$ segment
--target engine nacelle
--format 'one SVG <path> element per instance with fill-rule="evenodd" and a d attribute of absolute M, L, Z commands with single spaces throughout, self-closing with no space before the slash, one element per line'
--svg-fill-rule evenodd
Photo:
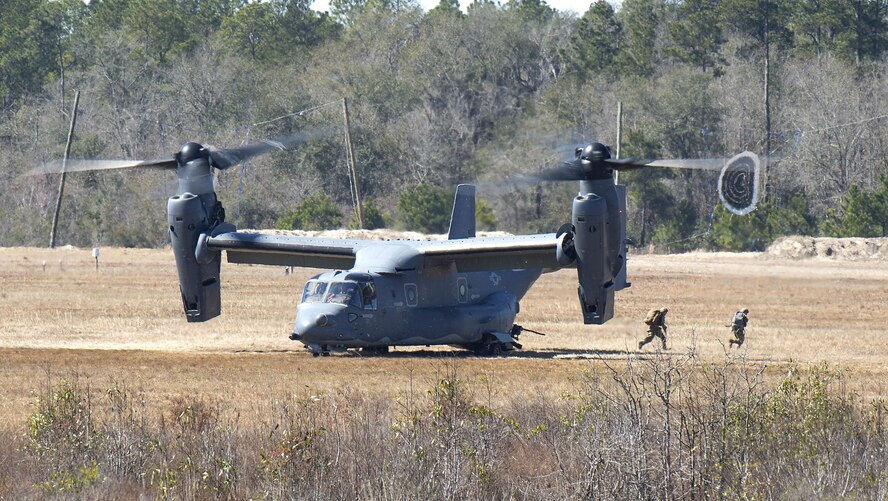
<path fill-rule="evenodd" d="M 614 316 L 614 292 L 628 286 L 625 274 L 626 243 L 625 238 L 625 187 L 614 184 L 611 178 L 598 180 L 589 180 L 581 182 L 581 193 L 573 200 L 572 213 L 572 228 L 568 231 L 560 230 L 556 257 L 562 266 L 569 264 L 569 259 L 573 256 L 578 276 L 578 294 L 585 324 L 602 324 Z"/>
<path fill-rule="evenodd" d="M 216 216 L 206 209 L 208 204 L 214 211 L 216 206 L 215 194 L 195 195 L 189 192 L 171 197 L 168 201 L 168 221 L 171 242 L 176 261 L 183 305 L 188 322 L 203 322 L 221 314 L 221 299 L 220 278 L 221 252 L 207 252 L 203 243 L 207 235 L 218 227 Z M 232 225 L 223 225 L 232 229 Z"/>
<path fill-rule="evenodd" d="M 572 222 L 574 229 L 574 246 L 579 286 L 578 293 L 585 324 L 601 324 L 613 317 L 614 283 L 608 256 L 608 208 L 606 200 L 597 194 L 590 193 L 577 196 L 573 201 Z"/>

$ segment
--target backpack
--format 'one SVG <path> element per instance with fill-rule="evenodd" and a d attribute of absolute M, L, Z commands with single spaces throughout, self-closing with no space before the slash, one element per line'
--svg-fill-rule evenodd
<path fill-rule="evenodd" d="M 734 327 L 743 327 L 745 322 L 744 321 L 746 317 L 746 315 L 741 312 L 737 312 L 734 316 L 732 322 Z"/>
<path fill-rule="evenodd" d="M 654 325 L 660 316 L 661 312 L 659 309 L 653 309 L 649 311 L 644 320 L 645 325 Z"/>

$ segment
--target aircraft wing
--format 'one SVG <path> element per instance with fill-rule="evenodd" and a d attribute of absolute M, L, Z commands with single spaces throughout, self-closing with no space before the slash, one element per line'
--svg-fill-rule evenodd
<path fill-rule="evenodd" d="M 531 268 L 554 269 L 562 267 L 557 263 L 556 254 L 557 238 L 554 234 L 509 236 L 505 237 L 471 238 L 423 242 L 418 247 L 419 253 L 425 257 L 425 267 L 433 266 L 438 263 L 455 262 L 458 271 L 463 272 Z"/>
<path fill-rule="evenodd" d="M 207 249 L 215 251 L 227 250 L 228 262 L 241 263 L 333 269 L 350 269 L 355 261 L 355 254 L 358 248 L 369 243 L 365 240 L 309 237 L 238 232 L 228 232 L 207 239 Z"/>
<path fill-rule="evenodd" d="M 354 266 L 357 252 L 361 247 L 385 243 L 373 240 L 326 238 L 239 232 L 228 232 L 207 239 L 207 249 L 213 251 L 227 251 L 228 262 L 333 269 L 349 269 Z M 414 249 L 415 253 L 423 256 L 426 268 L 455 263 L 458 271 L 463 272 L 531 268 L 554 269 L 560 268 L 556 259 L 556 234 L 471 238 L 451 240 L 425 241 L 398 241 Z"/>

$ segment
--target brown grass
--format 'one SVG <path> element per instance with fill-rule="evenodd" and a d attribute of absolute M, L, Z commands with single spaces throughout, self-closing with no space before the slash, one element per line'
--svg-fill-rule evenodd
<path fill-rule="evenodd" d="M 104 384 L 109 378 L 123 380 L 165 403 L 182 394 L 199 394 L 247 407 L 264 395 L 306 389 L 327 393 L 344 387 L 393 395 L 413 384 L 432 382 L 441 366 L 440 352 L 454 352 L 451 348 L 399 349 L 393 356 L 376 359 L 342 355 L 314 360 L 299 344 L 288 340 L 299 290 L 311 269 L 286 276 L 281 268 L 224 264 L 223 275 L 223 316 L 203 324 L 186 324 L 180 307 L 173 257 L 168 250 L 102 249 L 98 273 L 88 249 L 12 249 L 0 249 L 0 358 L 0 395 L 7 403 L 0 416 L 5 425 L 18 422 L 29 412 L 30 393 L 46 374 L 80 373 Z M 574 360 L 595 357 L 625 358 L 645 330 L 640 320 L 651 306 L 669 305 L 670 352 L 682 353 L 693 347 L 704 360 L 719 360 L 729 335 L 728 320 L 737 307 L 749 306 L 751 320 L 744 351 L 749 359 L 773 362 L 776 371 L 788 361 L 811 363 L 824 360 L 853 376 L 849 379 L 864 396 L 883 395 L 888 381 L 888 356 L 882 335 L 888 290 L 888 262 L 840 262 L 833 260 L 787 260 L 756 254 L 691 253 L 682 255 L 633 257 L 630 262 L 631 288 L 618 294 L 615 319 L 603 326 L 584 326 L 579 319 L 573 271 L 567 270 L 544 276 L 523 301 L 518 322 L 548 336 L 524 335 L 525 352 L 509 359 L 460 358 L 464 375 L 497 382 L 497 393 L 506 399 L 525 392 L 557 393 L 572 386 L 583 369 L 599 370 L 600 361 Z"/>
<path fill-rule="evenodd" d="M 88 250 L 0 249 L 0 396 L 6 404 L 0 410 L 0 498 L 39 498 L 54 494 L 78 498 L 141 497 L 193 499 L 253 497 L 431 499 L 482 498 L 775 497 L 883 497 L 888 490 L 884 398 L 888 374 L 888 354 L 880 342 L 888 288 L 888 263 L 881 261 L 791 260 L 756 254 L 697 254 L 634 257 L 630 263 L 632 287 L 618 295 L 616 318 L 602 327 L 580 324 L 573 273 L 568 270 L 544 276 L 523 302 L 519 323 L 549 335 L 522 337 L 526 350 L 504 359 L 475 358 L 449 348 L 399 349 L 388 357 L 335 356 L 315 358 L 288 338 L 298 293 L 311 270 L 285 276 L 281 268 L 223 265 L 223 317 L 204 324 L 186 324 L 181 311 L 173 259 L 168 250 L 103 249 L 98 272 Z M 662 356 L 633 349 L 645 329 L 640 320 L 650 307 L 669 305 L 670 350 Z M 751 308 L 751 323 L 741 358 L 724 357 L 730 315 L 742 305 Z"/>

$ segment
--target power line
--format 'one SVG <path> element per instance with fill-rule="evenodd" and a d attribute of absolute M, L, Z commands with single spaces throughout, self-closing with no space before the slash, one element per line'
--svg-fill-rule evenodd
<path fill-rule="evenodd" d="M 797 131 L 803 134 L 808 133 L 821 132 L 833 129 L 847 127 L 854 125 L 858 125 L 882 119 L 888 118 L 888 114 L 882 115 L 848 123 L 830 126 L 817 129 L 813 129 L 806 131 Z"/>
<path fill-rule="evenodd" d="M 280 116 L 254 123 L 238 125 L 233 128 L 224 131 L 216 130 L 205 130 L 193 129 L 184 127 L 180 124 L 174 124 L 159 122 L 157 123 L 163 133 L 165 133 L 165 128 L 171 128 L 186 132 L 197 134 L 211 135 L 214 136 L 226 131 L 231 132 L 239 132 L 279 121 L 288 118 L 296 116 L 303 116 L 308 113 L 330 106 L 339 104 L 342 101 L 333 101 L 301 110 L 288 113 Z"/>
<path fill-rule="evenodd" d="M 309 108 L 295 112 L 290 113 L 264 121 L 251 124 L 244 126 L 239 127 L 242 128 L 251 128 L 271 123 L 287 118 L 295 116 L 301 116 L 307 113 L 329 106 L 339 103 L 341 101 L 333 101 Z"/>

